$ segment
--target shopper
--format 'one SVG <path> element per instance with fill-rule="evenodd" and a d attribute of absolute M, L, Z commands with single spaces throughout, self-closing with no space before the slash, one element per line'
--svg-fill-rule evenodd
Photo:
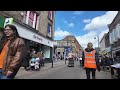
<path fill-rule="evenodd" d="M 83 65 L 82 63 L 83 68 L 87 71 L 86 72 L 87 79 L 90 79 L 90 74 L 92 71 L 92 79 L 96 79 L 95 75 L 96 71 L 97 68 L 99 72 L 100 71 L 99 60 L 98 61 L 98 56 L 96 52 L 97 51 L 93 49 L 93 45 L 90 41 L 87 45 L 87 47 L 83 53 L 82 56 Z"/>

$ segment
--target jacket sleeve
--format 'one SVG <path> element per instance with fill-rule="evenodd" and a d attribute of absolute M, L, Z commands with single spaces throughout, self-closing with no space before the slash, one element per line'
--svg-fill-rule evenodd
<path fill-rule="evenodd" d="M 20 67 L 21 65 L 21 64 L 23 57 L 25 48 L 24 50 L 25 46 L 25 44 L 23 40 L 22 42 L 20 42 L 17 46 L 16 54 L 15 55 L 13 59 L 13 61 L 12 59 L 9 65 L 8 70 L 14 72 L 15 69 Z"/>
<path fill-rule="evenodd" d="M 84 65 L 84 61 L 85 57 L 84 52 L 82 52 L 82 68 Z"/>
<path fill-rule="evenodd" d="M 97 67 L 97 69 L 100 69 L 99 58 L 97 51 L 95 54 L 95 58 Z"/>

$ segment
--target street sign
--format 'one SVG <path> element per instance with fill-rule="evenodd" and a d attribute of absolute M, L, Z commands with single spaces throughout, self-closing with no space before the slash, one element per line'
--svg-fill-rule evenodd
<path fill-rule="evenodd" d="M 4 17 L 0 17 L 0 28 L 4 28 L 5 17 L 4 19 Z"/>
<path fill-rule="evenodd" d="M 13 22 L 13 18 L 6 18 L 4 23 L 4 27 L 8 24 L 12 24 Z"/>

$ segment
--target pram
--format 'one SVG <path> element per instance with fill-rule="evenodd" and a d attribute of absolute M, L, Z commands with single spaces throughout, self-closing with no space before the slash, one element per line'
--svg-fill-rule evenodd
<path fill-rule="evenodd" d="M 36 70 L 40 70 L 40 67 L 39 58 L 32 58 L 30 61 L 30 65 L 29 63 L 30 66 L 30 70 L 33 70 L 31 71 Z"/>

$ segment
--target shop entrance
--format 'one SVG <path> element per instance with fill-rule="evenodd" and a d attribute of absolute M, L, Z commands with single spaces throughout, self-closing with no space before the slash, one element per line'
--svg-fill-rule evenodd
<path fill-rule="evenodd" d="M 58 55 L 60 55 L 60 52 L 58 52 Z"/>
<path fill-rule="evenodd" d="M 119 56 L 120 58 L 120 51 L 116 51 L 116 56 Z"/>

